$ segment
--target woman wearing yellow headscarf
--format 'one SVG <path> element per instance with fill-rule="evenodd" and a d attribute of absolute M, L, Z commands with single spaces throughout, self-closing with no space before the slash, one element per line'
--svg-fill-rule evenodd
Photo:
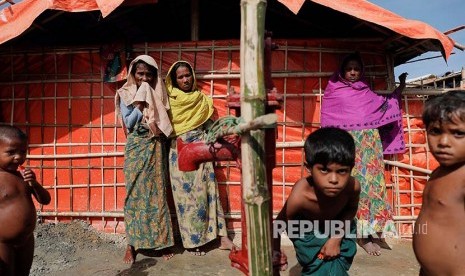
<path fill-rule="evenodd" d="M 173 194 L 183 246 L 194 255 L 199 256 L 206 255 L 200 247 L 220 236 L 221 240 L 220 249 L 231 249 L 233 245 L 232 241 L 228 238 L 224 214 L 219 199 L 217 183 L 212 162 L 201 163 L 197 171 L 183 172 L 178 169 L 178 156 L 176 138 L 181 139 L 186 143 L 201 141 L 205 138 L 207 125 L 211 123 L 211 117 L 214 112 L 213 101 L 197 88 L 196 79 L 191 65 L 183 60 L 174 63 L 168 71 L 165 81 L 170 104 L 169 117 L 173 126 L 173 131 L 169 157 L 170 176 Z"/>

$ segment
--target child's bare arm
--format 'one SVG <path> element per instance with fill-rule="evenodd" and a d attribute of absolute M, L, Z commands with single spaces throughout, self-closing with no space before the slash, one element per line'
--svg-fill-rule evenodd
<path fill-rule="evenodd" d="M 274 222 L 274 229 L 279 230 L 280 233 L 287 231 L 287 226 L 288 220 L 294 219 L 300 211 L 301 211 L 303 207 L 301 203 L 303 202 L 302 196 L 301 186 L 302 178 L 294 185 L 292 190 L 283 207 L 277 216 Z M 273 245 L 275 250 L 280 250 L 280 237 L 279 233 L 273 233 Z"/>
<path fill-rule="evenodd" d="M 360 191 L 360 186 L 359 182 L 355 179 L 352 179 L 353 182 L 351 186 L 353 187 L 348 203 L 340 215 L 340 220 L 345 221 L 349 220 L 349 221 L 353 220 L 357 212 L 358 208 Z"/>
<path fill-rule="evenodd" d="M 301 207 L 300 205 L 301 199 L 299 200 L 301 196 L 297 190 L 299 190 L 299 180 L 294 186 L 292 191 L 281 210 L 278 214 L 274 222 L 273 231 L 273 256 L 272 254 L 273 262 L 273 266 L 279 267 L 279 270 L 283 271 L 287 269 L 287 257 L 281 249 L 281 238 L 280 234 L 285 231 L 287 231 L 287 222 L 295 217 Z"/>
<path fill-rule="evenodd" d="M 40 204 L 42 204 L 46 205 L 50 203 L 51 199 L 49 192 L 46 190 L 37 182 L 36 177 L 34 172 L 28 168 L 21 168 L 21 173 L 23 177 L 25 182 L 28 183 L 30 190 L 33 195 Z"/>
<path fill-rule="evenodd" d="M 288 230 L 287 229 L 287 224 L 289 216 L 288 210 L 289 208 L 287 207 L 291 206 L 290 210 L 291 208 L 292 210 L 292 204 L 293 206 L 292 200 L 288 200 L 291 198 L 290 196 L 279 213 L 273 223 L 273 250 L 276 251 L 280 252 L 281 250 L 281 233 Z"/>
<path fill-rule="evenodd" d="M 283 271 L 287 269 L 288 264 L 287 257 L 281 248 L 281 234 L 287 227 L 287 211 L 286 213 L 287 205 L 287 200 L 286 202 L 273 223 L 274 223 L 273 228 L 272 226 L 273 231 L 272 235 L 273 239 L 272 244 L 272 261 L 274 269 L 273 275 L 280 275 L 276 270 Z"/>
<path fill-rule="evenodd" d="M 342 227 L 343 233 L 339 236 L 333 236 L 329 238 L 322 248 L 318 257 L 322 259 L 331 259 L 338 256 L 340 253 L 340 245 L 342 241 L 344 234 L 349 233 L 350 229 L 345 228 L 350 225 L 347 221 L 351 222 L 354 218 L 357 212 L 358 208 L 360 190 L 360 186 L 357 180 L 354 179 L 352 183 L 351 187 L 353 187 L 349 200 L 345 208 L 340 214 L 339 219 L 342 223 Z"/>
<path fill-rule="evenodd" d="M 40 204 L 46 205 L 50 203 L 51 199 L 50 193 L 46 190 L 43 187 L 43 186 L 36 181 L 32 181 L 30 182 L 32 193 L 36 199 Z"/>

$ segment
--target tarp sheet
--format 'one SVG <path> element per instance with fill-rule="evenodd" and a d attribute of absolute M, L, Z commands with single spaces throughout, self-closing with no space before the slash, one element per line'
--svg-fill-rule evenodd
<path fill-rule="evenodd" d="M 429 25 L 423 22 L 404 18 L 392 12 L 367 1 L 361 0 L 307 0 L 346 14 L 350 15 L 359 19 L 373 23 L 387 28 L 401 35 L 415 39 L 436 39 L 442 44 L 444 58 L 447 60 L 451 53 L 454 47 L 454 41 L 446 35 Z M 294 13 L 297 14 L 304 4 L 306 0 L 278 0 Z"/>
<path fill-rule="evenodd" d="M 442 44 L 444 58 L 447 60 L 453 49 L 454 45 L 454 41 L 439 31 L 427 24 L 419 21 L 406 19 L 398 15 L 369 2 L 362 0 L 311 0 L 313 2 L 355 17 L 387 28 L 399 34 L 416 39 L 436 39 Z M 33 21 L 43 12 L 48 9 L 75 12 L 98 10 L 102 12 L 104 18 L 125 1 L 122 0 L 31 0 L 25 0 L 8 7 L 0 11 L 0 44 L 13 38 L 19 35 L 32 25 Z M 307 0 L 278 0 L 296 14 Z"/>
<path fill-rule="evenodd" d="M 108 15 L 121 4 L 125 0 L 76 0 L 72 1 L 66 0 L 25 0 L 10 6 L 0 11 L 0 44 L 13 38 L 19 35 L 29 28 L 37 17 L 46 10 L 60 10 L 70 12 L 78 12 L 100 10 L 104 18 Z"/>

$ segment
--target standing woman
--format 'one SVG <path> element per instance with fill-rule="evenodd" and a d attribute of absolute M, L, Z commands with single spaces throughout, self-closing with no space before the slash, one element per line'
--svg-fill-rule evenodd
<path fill-rule="evenodd" d="M 384 176 L 384 161 L 383 154 L 404 153 L 405 147 L 403 138 L 402 115 L 400 107 L 401 93 L 405 87 L 406 73 L 399 75 L 400 86 L 390 95 L 379 95 L 372 91 L 363 75 L 364 71 L 362 60 L 358 53 L 354 53 L 347 56 L 343 61 L 339 70 L 330 79 L 324 93 L 321 110 L 321 127 L 337 127 L 349 131 L 354 138 L 356 147 L 356 164 L 351 174 L 359 181 L 361 187 L 360 200 L 357 215 L 357 230 L 358 244 L 370 255 L 379 256 L 381 252 L 381 247 L 386 247 L 383 234 L 395 231 L 392 221 L 392 209 L 386 198 L 386 188 Z"/>
<path fill-rule="evenodd" d="M 200 247 L 220 236 L 221 240 L 220 249 L 231 249 L 233 245 L 232 241 L 228 238 L 226 225 L 223 210 L 220 202 L 217 183 L 212 162 L 201 163 L 197 171 L 183 172 L 178 169 L 178 156 L 176 138 L 181 139 L 186 143 L 197 141 L 201 141 L 205 139 L 207 125 L 211 123 L 211 118 L 214 112 L 213 101 L 197 88 L 196 80 L 192 66 L 183 60 L 174 63 L 168 71 L 165 82 L 168 92 L 170 106 L 169 115 L 173 127 L 173 131 L 169 155 L 169 166 L 172 189 L 183 246 L 194 255 L 199 256 L 205 255 L 205 251 Z"/>
<path fill-rule="evenodd" d="M 127 133 L 127 142 L 125 147 L 124 164 L 123 168 L 126 188 L 126 195 L 124 208 L 126 236 L 128 243 L 124 258 L 124 263 L 134 263 L 139 250 L 157 250 L 167 261 L 174 255 L 168 248 L 174 245 L 171 219 L 166 197 L 166 186 L 168 182 L 166 171 L 166 166 L 163 161 L 163 157 L 166 153 L 166 137 L 171 134 L 172 128 L 167 112 L 169 108 L 168 99 L 163 81 L 160 77 L 157 64 L 153 58 L 147 55 L 139 55 L 130 64 L 126 83 L 116 93 L 116 114 L 122 118 L 123 127 Z"/>

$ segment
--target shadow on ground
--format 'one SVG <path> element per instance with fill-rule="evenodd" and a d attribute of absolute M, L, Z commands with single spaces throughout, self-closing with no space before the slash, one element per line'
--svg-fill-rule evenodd
<path fill-rule="evenodd" d="M 118 275 L 145 276 L 156 275 L 167 276 L 190 275 L 211 275 L 238 276 L 245 275 L 232 266 L 229 257 L 229 251 L 216 249 L 219 243 L 212 243 L 210 247 L 204 248 L 207 254 L 203 256 L 195 256 L 178 246 L 173 249 L 175 256 L 169 260 L 165 260 L 159 255 L 154 255 L 147 252 L 138 255 L 134 264 L 130 265 L 122 263 L 126 245 L 124 235 L 99 233 L 83 221 L 75 221 L 71 223 L 45 224 L 39 224 L 35 232 L 36 245 L 33 265 L 30 276 L 65 276 L 113 276 Z M 383 250 L 382 255 L 377 257 L 368 255 L 359 247 L 352 266 L 349 272 L 350 276 L 393 276 L 417 276 L 419 269 L 409 240 L 394 240 L 390 242 L 393 250 Z M 293 247 L 289 244 L 282 247 L 288 257 L 289 268 L 280 275 L 300 275 L 301 269 L 296 259 Z"/>

